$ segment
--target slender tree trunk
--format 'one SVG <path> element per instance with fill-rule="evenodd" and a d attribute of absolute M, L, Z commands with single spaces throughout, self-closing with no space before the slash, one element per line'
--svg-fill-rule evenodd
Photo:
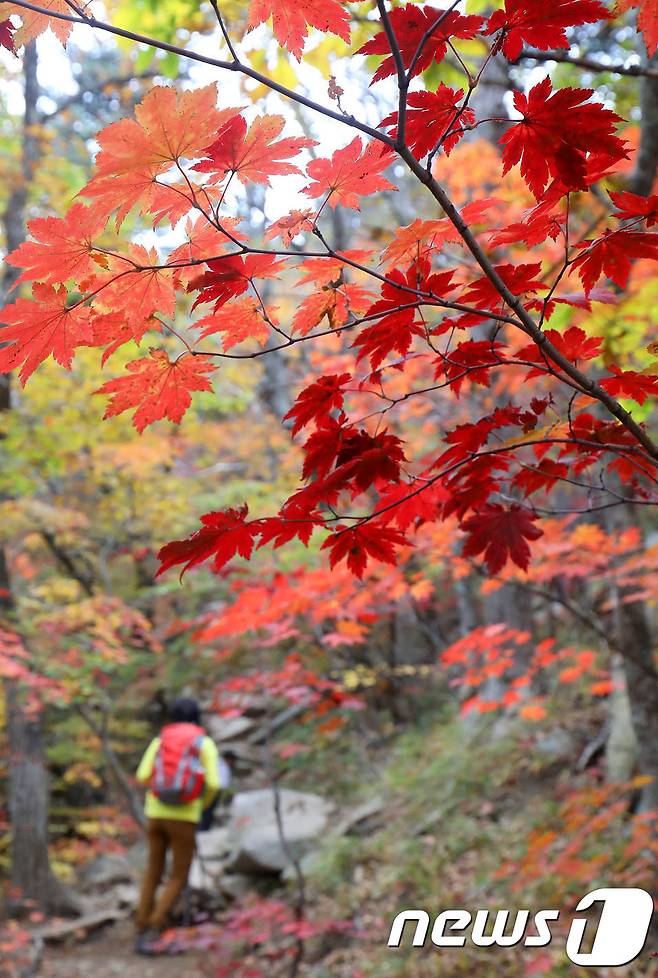
<path fill-rule="evenodd" d="M 621 656 L 616 654 L 613 659 L 611 672 L 615 687 L 610 698 L 610 730 L 606 746 L 606 777 L 611 782 L 628 780 L 632 777 L 637 757 L 637 740 L 633 724 L 633 717 L 626 679 L 624 662 Z"/>
<path fill-rule="evenodd" d="M 634 192 L 643 196 L 647 196 L 651 194 L 658 170 L 658 78 L 642 78 L 640 85 L 640 104 L 642 120 L 640 145 L 636 160 L 636 166 L 631 182 L 631 188 Z M 654 67 L 658 66 L 658 51 L 650 60 L 650 64 Z"/>
<path fill-rule="evenodd" d="M 8 806 L 11 825 L 12 859 L 11 871 L 12 891 L 7 908 L 13 912 L 26 908 L 37 908 L 46 912 L 61 913 L 76 913 L 76 906 L 50 869 L 48 846 L 49 785 L 44 745 L 43 712 L 26 709 L 24 692 L 18 683 L 7 681 L 4 685 L 7 713 L 7 732 L 9 751 Z M 25 239 L 26 212 L 29 188 L 39 156 L 39 147 L 36 133 L 38 88 L 37 75 L 37 50 L 33 41 L 26 46 L 24 57 L 24 89 L 25 105 L 22 148 L 22 173 L 9 196 L 3 217 L 8 252 L 14 249 Z M 6 551 L 0 546 L 0 615 L 10 619 L 13 612 L 13 597 Z M 0 412 L 11 411 L 11 392 L 10 375 L 0 375 Z M 7 294 L 14 284 L 19 271 L 6 264 L 2 280 L 3 292 Z"/>
<path fill-rule="evenodd" d="M 640 774 L 653 779 L 643 790 L 641 808 L 658 810 L 658 670 L 656 669 L 652 638 L 647 622 L 643 605 L 636 601 L 624 602 L 624 595 L 621 591 L 618 596 L 617 613 L 618 642 L 623 654 L 624 670 L 634 732 L 637 744 L 637 766 Z"/>
<path fill-rule="evenodd" d="M 641 806 L 646 809 L 658 809 L 658 673 L 654 651 L 654 644 L 643 603 L 628 600 L 629 593 L 619 588 L 615 596 L 616 604 L 615 611 L 617 642 L 623 657 L 623 666 L 634 734 L 636 742 L 636 759 L 638 772 L 653 779 L 643 791 Z M 658 170 L 658 80 L 644 77 L 641 81 L 640 102 L 642 116 L 640 146 L 630 188 L 636 193 L 646 196 L 652 192 Z M 608 520 L 608 530 L 618 530 L 632 520 L 633 510 L 629 505 Z M 653 65 L 658 64 L 658 56 L 654 55 L 649 62 Z"/>

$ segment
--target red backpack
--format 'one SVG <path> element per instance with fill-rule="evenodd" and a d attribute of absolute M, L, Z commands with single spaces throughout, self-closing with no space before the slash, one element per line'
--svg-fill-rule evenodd
<path fill-rule="evenodd" d="M 204 729 L 192 723 L 174 723 L 164 727 L 161 732 L 159 749 L 156 755 L 150 787 L 154 795 L 165 804 L 184 804 L 199 798 L 203 790 L 205 778 L 205 774 L 200 755 L 202 744 L 206 735 Z"/>

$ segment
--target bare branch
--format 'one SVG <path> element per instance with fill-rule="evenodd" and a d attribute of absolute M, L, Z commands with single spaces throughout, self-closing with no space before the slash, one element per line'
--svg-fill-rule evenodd
<path fill-rule="evenodd" d="M 569 64 L 597 73 L 609 73 L 634 77 L 658 78 L 658 68 L 640 64 L 636 65 L 608 64 L 586 56 L 576 56 L 564 51 L 553 51 L 545 52 L 533 50 L 524 50 L 516 61 L 531 60 L 543 63 L 548 62 L 553 62 Z"/>

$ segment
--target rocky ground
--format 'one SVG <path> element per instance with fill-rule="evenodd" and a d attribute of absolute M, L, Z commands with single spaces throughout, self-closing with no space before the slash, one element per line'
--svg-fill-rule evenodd
<path fill-rule="evenodd" d="M 133 950 L 134 930 L 132 923 L 126 920 L 91 935 L 83 942 L 72 941 L 59 946 L 46 946 L 39 973 L 40 978 L 191 978 L 202 978 L 207 967 L 210 976 L 212 963 L 207 952 L 188 951 L 183 955 L 148 958 L 136 955 Z"/>

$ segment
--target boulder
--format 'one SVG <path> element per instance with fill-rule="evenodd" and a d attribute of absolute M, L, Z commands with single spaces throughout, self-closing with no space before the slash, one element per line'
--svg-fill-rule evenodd
<path fill-rule="evenodd" d="M 274 807 L 274 794 L 271 788 L 241 792 L 234 796 L 231 807 L 231 817 L 228 829 L 232 854 L 227 867 L 233 871 L 255 875 L 280 873 L 292 862 L 284 849 L 288 848 L 296 858 L 300 858 L 313 848 L 329 829 L 335 809 L 332 803 L 318 795 L 287 789 L 279 790 L 285 848 L 280 837 Z"/>
<path fill-rule="evenodd" d="M 225 827 L 217 827 L 204 832 L 198 832 L 196 838 L 196 846 L 198 855 L 202 861 L 210 861 L 215 862 L 223 859 L 231 852 L 231 846 L 229 830 Z"/>
<path fill-rule="evenodd" d="M 542 736 L 537 737 L 535 744 L 536 752 L 546 759 L 565 762 L 566 761 L 574 761 L 577 757 L 578 751 L 574 736 L 566 730 L 558 728 Z"/>
<path fill-rule="evenodd" d="M 206 729 L 211 738 L 218 744 L 222 744 L 242 738 L 253 730 L 257 723 L 256 718 L 245 716 L 241 716 L 226 718 L 216 715 L 209 715 L 206 720 Z"/>
<path fill-rule="evenodd" d="M 81 868 L 79 875 L 81 887 L 84 891 L 108 888 L 116 884 L 134 882 L 136 875 L 135 868 L 126 856 L 115 853 L 108 853 L 97 856 Z"/>
<path fill-rule="evenodd" d="M 383 823 L 384 800 L 379 796 L 373 796 L 345 813 L 331 830 L 331 834 L 337 836 L 362 836 L 367 835 L 381 827 Z"/>
<path fill-rule="evenodd" d="M 220 890 L 222 894 L 229 902 L 242 901 L 248 894 L 254 890 L 254 884 L 253 879 L 245 875 L 236 873 L 225 873 L 220 882 Z"/>

